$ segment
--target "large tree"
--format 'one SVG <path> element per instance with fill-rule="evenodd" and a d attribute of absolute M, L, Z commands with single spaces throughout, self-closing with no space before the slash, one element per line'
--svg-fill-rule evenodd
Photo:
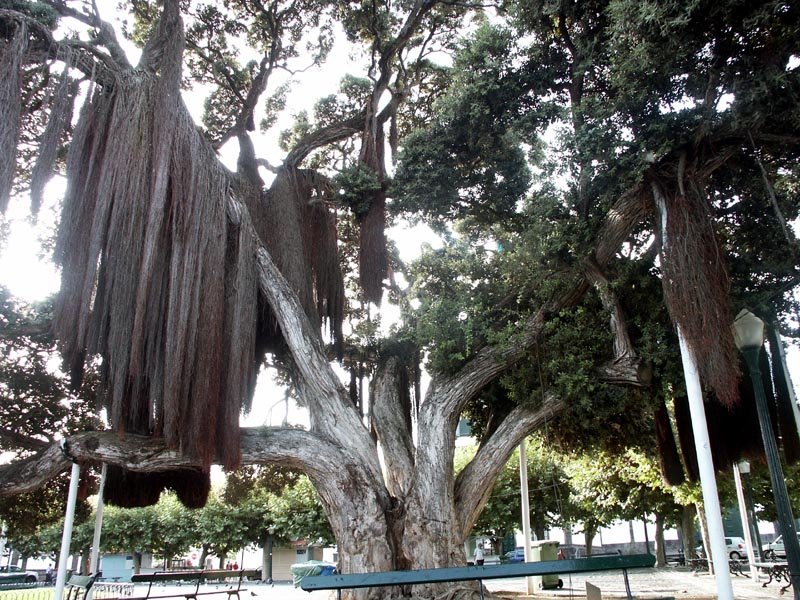
<path fill-rule="evenodd" d="M 3 469 L 0 490 L 6 495 L 36 488 L 75 461 L 113 464 L 116 502 L 145 503 L 169 486 L 190 506 L 206 501 L 209 465 L 273 464 L 306 473 L 320 495 L 347 572 L 463 565 L 463 544 L 491 494 L 492 483 L 523 436 L 566 414 L 564 432 L 588 444 L 607 422 L 613 425 L 610 445 L 640 435 L 656 403 L 639 391 L 653 381 L 679 391 L 673 368 L 658 363 L 675 341 L 663 304 L 698 361 L 705 386 L 724 404 L 737 403 L 729 304 L 753 301 L 779 325 L 798 277 L 797 242 L 776 217 L 795 218 L 798 136 L 797 7 L 785 2 L 642 3 L 625 0 L 504 3 L 507 27 L 465 19 L 480 3 L 409 0 L 401 3 L 231 0 L 224 8 L 176 0 L 130 3 L 129 36 L 142 44 L 139 62 L 131 65 L 112 27 L 88 4 L 55 1 L 12 3 L 1 10 L 0 139 L 6 149 L 0 169 L 0 200 L 29 183 L 32 193 L 60 165 L 68 180 L 56 250 L 63 281 L 52 324 L 74 384 L 79 386 L 87 361 L 98 359 L 111 430 L 69 436 L 66 453 L 52 445 Z M 306 34 L 313 34 L 311 62 L 324 60 L 335 22 L 365 57 L 365 73 L 282 137 L 286 151 L 277 167 L 262 158 L 254 132 L 258 116 L 268 128 L 284 102 L 280 89 L 263 98 L 277 70 L 297 68 Z M 403 268 L 387 252 L 384 228 L 388 209 L 427 219 L 442 231 L 459 234 L 451 270 L 416 279 L 406 306 L 420 309 L 391 340 L 379 340 L 369 325 L 391 271 Z M 258 370 L 267 352 L 280 367 L 299 403 L 309 409 L 310 428 L 238 429 L 238 412 L 249 407 Z M 480 448 L 456 478 L 453 467 L 456 424 L 466 410 L 481 424 Z M 210 88 L 203 125 L 193 122 L 180 91 Z M 766 273 L 744 243 L 755 236 L 783 256 Z M 84 26 L 91 35 L 55 37 L 58 19 Z M 236 172 L 224 168 L 217 150 L 237 142 Z M 417 391 L 421 355 L 427 355 L 431 381 L 423 398 Z M 336 355 L 356 374 L 348 390 L 331 365 Z M 77 124 L 71 129 L 71 91 L 86 91 Z M 353 598 L 400 597 L 403 591 L 361 590 Z M 455 53 L 451 66 L 431 63 L 433 51 Z M 393 179 L 386 148 L 401 150 Z M 345 312 L 362 338 L 344 337 Z M 368 402 L 357 381 L 368 370 L 371 377 Z M 432 598 L 439 591 L 421 587 L 415 593 Z M 68 140 L 66 158 L 52 150 Z"/>

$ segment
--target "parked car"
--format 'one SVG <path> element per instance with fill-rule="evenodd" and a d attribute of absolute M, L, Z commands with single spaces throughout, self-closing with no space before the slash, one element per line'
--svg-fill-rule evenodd
<path fill-rule="evenodd" d="M 508 552 L 504 554 L 502 562 L 511 563 L 525 562 L 524 552 L 524 548 L 519 547 L 514 550 Z"/>
<path fill-rule="evenodd" d="M 38 580 L 38 575 L 36 571 L 29 571 L 23 570 L 19 567 L 14 565 L 8 566 L 0 566 L 0 584 L 27 583 L 27 584 L 36 583 Z"/>
<path fill-rule="evenodd" d="M 747 551 L 745 541 L 742 537 L 725 537 L 726 548 L 729 558 L 733 560 L 739 560 L 746 557 Z M 702 544 L 695 549 L 699 557 L 704 557 L 704 549 Z"/>
<path fill-rule="evenodd" d="M 765 559 L 786 558 L 786 553 L 782 536 L 780 535 L 768 544 L 762 545 L 762 549 Z M 798 533 L 798 539 L 800 542 L 800 533 Z"/>

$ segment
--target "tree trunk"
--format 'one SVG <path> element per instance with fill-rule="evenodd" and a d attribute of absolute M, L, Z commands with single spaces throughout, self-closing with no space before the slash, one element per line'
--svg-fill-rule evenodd
<path fill-rule="evenodd" d="M 140 552 L 133 552 L 133 574 L 141 574 L 142 553 Z"/>
<path fill-rule="evenodd" d="M 593 525 L 588 525 L 584 524 L 585 548 L 585 553 L 587 557 L 591 557 L 592 553 L 593 541 L 597 531 L 597 527 Z"/>
<path fill-rule="evenodd" d="M 656 567 L 663 567 L 667 565 L 666 556 L 666 551 L 664 535 L 664 517 L 656 513 L 655 522 L 656 526 L 655 533 L 656 563 Z"/>
<path fill-rule="evenodd" d="M 205 569 L 206 560 L 208 556 L 208 550 L 204 545 L 201 550 L 200 559 L 199 557 L 198 565 L 201 569 Z"/>
<path fill-rule="evenodd" d="M 695 513 L 690 505 L 683 506 L 681 524 L 681 539 L 684 555 L 688 559 L 695 558 L 694 543 L 694 523 Z"/>

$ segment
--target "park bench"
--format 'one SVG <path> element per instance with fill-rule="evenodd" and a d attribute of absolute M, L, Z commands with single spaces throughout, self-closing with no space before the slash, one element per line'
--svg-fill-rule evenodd
<path fill-rule="evenodd" d="M 771 562 L 754 562 L 754 566 L 768 576 L 769 580 L 762 584 L 762 587 L 765 587 L 772 582 L 780 583 L 785 581 L 786 585 L 782 587 L 780 591 L 781 595 L 785 593 L 787 589 L 791 587 L 792 583 L 787 561 L 775 561 Z"/>
<path fill-rule="evenodd" d="M 203 570 L 158 572 L 147 574 L 136 574 L 131 577 L 131 583 L 148 583 L 146 595 L 132 597 L 131 600 L 150 600 L 158 598 L 175 598 L 182 597 L 188 600 L 196 600 L 197 596 L 201 595 L 221 593 L 227 593 L 229 600 L 234 596 L 239 600 L 239 593 L 247 588 L 241 588 L 243 580 L 260 578 L 260 570 L 254 569 L 247 570 L 243 569 L 238 571 L 224 570 Z M 191 585 L 186 591 L 159 594 L 157 590 L 153 590 L 153 584 L 167 584 L 176 582 L 179 586 L 185 582 Z M 216 590 L 200 591 L 201 584 L 216 583 L 228 583 L 233 586 L 223 590 Z"/>
<path fill-rule="evenodd" d="M 86 600 L 95 581 L 96 575 L 74 575 L 73 573 L 67 581 L 65 585 L 66 590 L 65 599 L 68 600 Z"/>
<path fill-rule="evenodd" d="M 729 559 L 728 562 L 729 571 L 731 575 L 742 576 L 749 578 L 749 575 L 743 571 L 748 562 L 736 559 Z M 690 559 L 687 563 L 693 571 L 705 570 L 709 570 L 709 561 L 705 558 L 698 558 L 694 559 Z"/>
<path fill-rule="evenodd" d="M 665 558 L 668 565 L 673 563 L 679 566 L 686 566 L 686 558 L 684 553 L 681 549 L 676 553 L 672 553 L 666 554 Z"/>
<path fill-rule="evenodd" d="M 304 591 L 329 590 L 337 590 L 337 597 L 341 599 L 341 590 L 348 589 L 375 587 L 400 586 L 463 581 L 478 581 L 480 590 L 480 598 L 484 598 L 482 584 L 483 580 L 518 577 L 583 573 L 602 571 L 619 570 L 623 573 L 627 599 L 632 599 L 628 576 L 628 569 L 653 567 L 655 563 L 655 556 L 647 554 L 619 555 L 592 558 L 588 558 L 482 566 L 450 567 L 444 568 L 368 573 L 341 574 L 325 576 L 309 576 L 301 579 L 300 586 Z"/>

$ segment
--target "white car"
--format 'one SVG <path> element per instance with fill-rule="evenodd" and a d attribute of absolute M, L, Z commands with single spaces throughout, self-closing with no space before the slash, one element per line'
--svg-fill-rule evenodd
<path fill-rule="evenodd" d="M 778 557 L 783 558 L 787 557 L 782 535 L 780 535 L 768 544 L 762 545 L 762 550 L 765 558 L 769 559 L 773 559 Z M 800 542 L 800 533 L 798 533 L 798 539 Z"/>
<path fill-rule="evenodd" d="M 744 538 L 739 537 L 725 537 L 726 548 L 729 558 L 733 560 L 739 560 L 746 557 L 747 552 Z M 697 554 L 702 557 L 704 556 L 704 549 L 702 545 L 696 548 Z"/>

